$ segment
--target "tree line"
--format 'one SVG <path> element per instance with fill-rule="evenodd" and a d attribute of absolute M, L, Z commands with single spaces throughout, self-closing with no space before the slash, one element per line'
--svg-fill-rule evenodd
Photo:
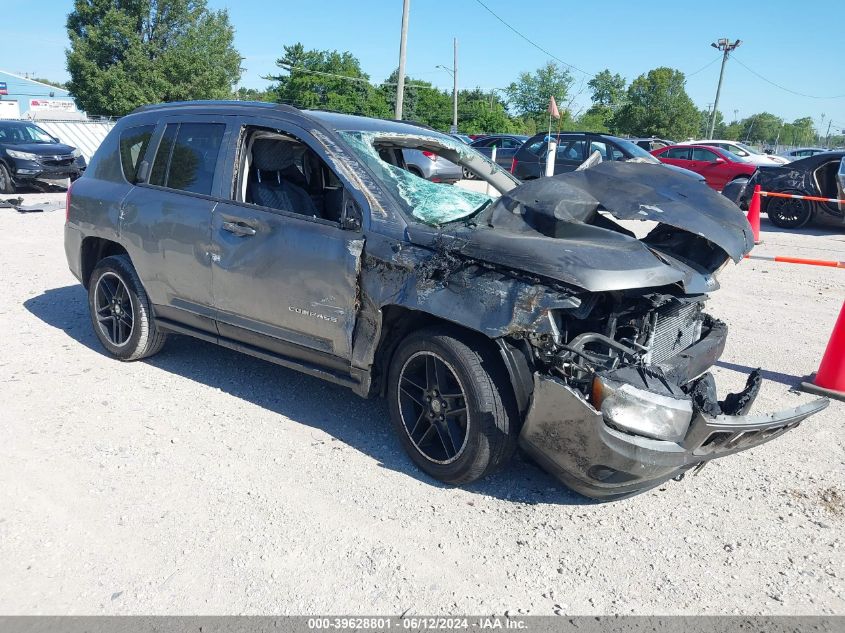
<path fill-rule="evenodd" d="M 272 82 L 267 89 L 233 88 L 240 81 L 242 59 L 234 46 L 234 31 L 225 10 L 211 11 L 204 0 L 76 0 L 66 23 L 71 43 L 67 53 L 67 65 L 71 78 L 67 86 L 80 107 L 92 115 L 121 116 L 146 103 L 177 100 L 234 98 L 286 103 L 302 108 L 321 109 L 391 119 L 396 99 L 397 70 L 380 83 L 373 82 L 351 51 L 307 50 L 300 42 L 284 46 L 275 73 L 264 78 Z M 708 135 L 710 112 L 699 110 L 685 90 L 685 75 L 677 69 L 661 67 L 647 71 L 628 84 L 625 78 L 606 69 L 578 85 L 568 69 L 551 61 L 536 70 L 523 72 L 501 90 L 463 89 L 458 92 L 458 129 L 465 134 L 504 132 L 530 134 L 547 129 L 549 96 L 555 96 L 562 118 L 555 128 L 682 140 Z M 767 111 L 727 123 L 717 111 L 714 137 L 763 144 L 798 145 L 822 143 L 809 116 L 788 122 Z M 403 117 L 446 132 L 452 124 L 452 94 L 416 77 L 405 77 Z M 591 106 L 582 110 L 574 107 L 587 91 Z M 831 137 L 832 145 L 845 143 L 845 137 Z"/>

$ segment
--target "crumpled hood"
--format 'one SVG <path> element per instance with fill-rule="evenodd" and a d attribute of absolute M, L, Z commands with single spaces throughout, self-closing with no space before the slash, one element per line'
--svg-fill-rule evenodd
<path fill-rule="evenodd" d="M 708 273 L 730 257 L 738 262 L 753 246 L 751 227 L 737 206 L 702 183 L 658 165 L 609 161 L 584 170 L 527 182 L 508 192 L 474 218 L 475 225 L 448 230 L 408 230 L 412 241 L 430 246 L 437 235 L 451 239 L 453 251 L 474 259 L 542 276 L 596 292 L 682 284 L 688 292 L 707 292 L 719 286 Z M 639 240 L 635 235 L 606 217 L 604 213 L 621 220 L 648 220 L 660 223 L 647 239 Z M 680 245 L 670 243 L 680 235 Z"/>
<path fill-rule="evenodd" d="M 606 211 L 619 220 L 651 220 L 702 236 L 717 245 L 738 263 L 753 246 L 753 236 L 750 225 L 737 206 L 708 187 L 659 165 L 615 161 L 602 163 L 584 170 L 531 181 L 515 188 L 500 198 L 488 212 L 492 225 L 507 224 L 507 215 L 519 215 L 530 225 L 548 225 L 560 222 L 588 223 L 598 211 Z"/>

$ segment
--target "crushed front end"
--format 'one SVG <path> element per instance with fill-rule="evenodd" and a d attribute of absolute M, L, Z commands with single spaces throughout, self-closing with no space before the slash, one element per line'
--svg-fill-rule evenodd
<path fill-rule="evenodd" d="M 703 312 L 706 295 L 637 294 L 629 292 L 594 294 L 577 309 L 550 311 L 547 332 L 528 336 L 535 364 L 533 395 L 520 436 L 520 444 L 539 464 L 577 492 L 593 498 L 611 500 L 642 492 L 712 459 L 757 446 L 780 435 L 829 404 L 823 399 L 774 414 L 752 415 L 748 413 L 761 386 L 759 370 L 751 373 L 744 390 L 718 401 L 713 376 L 707 371 L 723 353 L 728 326 Z"/>

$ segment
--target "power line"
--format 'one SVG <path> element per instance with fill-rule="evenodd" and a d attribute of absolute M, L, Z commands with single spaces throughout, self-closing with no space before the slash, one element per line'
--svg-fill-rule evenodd
<path fill-rule="evenodd" d="M 595 77 L 595 75 L 584 70 L 559 58 L 529 38 L 507 22 L 492 10 L 481 0 L 475 0 L 478 4 L 509 29 L 531 45 L 553 59 L 566 66 L 584 74 L 590 77 Z"/>
<path fill-rule="evenodd" d="M 561 59 L 532 40 L 510 24 L 486 5 L 482 0 L 476 0 L 476 2 L 506 27 L 535 48 L 553 59 L 566 66 L 584 74 L 592 78 L 597 75 L 591 73 Z M 701 72 L 712 65 L 722 57 L 718 56 L 700 68 L 691 73 L 686 74 L 686 77 L 691 77 Z"/>
<path fill-rule="evenodd" d="M 845 94 L 833 96 L 819 96 L 807 94 L 792 90 L 769 79 L 763 76 L 746 65 L 734 55 L 733 59 L 745 69 L 764 81 L 780 89 L 795 95 L 808 98 L 824 100 L 845 98 Z"/>
<path fill-rule="evenodd" d="M 294 70 L 306 73 L 311 74 L 365 83 L 375 88 L 382 86 L 398 86 L 397 82 L 383 82 L 380 84 L 374 84 L 368 79 L 361 77 L 356 77 L 314 70 L 299 66 L 290 65 L 279 61 L 280 66 L 290 71 Z M 411 87 L 435 90 L 441 92 L 441 90 L 433 86 L 415 83 L 405 82 L 405 87 Z"/>
<path fill-rule="evenodd" d="M 697 70 L 691 73 L 686 74 L 685 77 L 688 78 L 701 72 L 715 63 L 721 59 L 721 56 L 717 56 L 709 62 Z"/>

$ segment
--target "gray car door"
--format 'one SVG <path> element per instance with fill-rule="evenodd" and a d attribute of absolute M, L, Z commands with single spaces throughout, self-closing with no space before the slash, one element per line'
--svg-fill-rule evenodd
<path fill-rule="evenodd" d="M 361 228 L 343 229 L 336 209 L 329 220 L 315 212 L 316 204 L 330 199 L 335 208 L 349 187 L 331 169 L 322 147 L 305 129 L 273 119 L 267 121 L 241 119 L 238 135 L 233 136 L 228 161 L 231 191 L 215 209 L 210 230 L 213 244 L 212 285 L 219 333 L 223 337 L 264 348 L 283 355 L 308 361 L 316 358 L 324 364 L 334 359 L 347 361 L 351 358 L 352 334 L 356 319 L 358 276 L 363 240 Z M 297 187 L 318 202 L 309 202 L 307 197 L 287 191 L 285 208 L 274 208 L 264 199 L 250 198 L 250 178 L 263 177 L 272 194 L 274 179 L 282 181 L 281 172 L 261 171 L 246 164 L 250 140 L 256 132 L 276 132 L 295 138 L 311 150 L 309 163 L 316 156 L 320 161 L 322 184 L 313 182 L 316 170 L 310 169 L 312 180 Z"/>
<path fill-rule="evenodd" d="M 148 150 L 145 169 L 148 176 L 128 193 L 121 206 L 121 234 L 130 247 L 133 263 L 159 317 L 189 325 L 215 334 L 211 290 L 211 219 L 219 191 L 219 164 L 224 153 L 221 149 L 227 145 L 228 117 L 202 116 L 175 116 L 162 119 Z"/>

